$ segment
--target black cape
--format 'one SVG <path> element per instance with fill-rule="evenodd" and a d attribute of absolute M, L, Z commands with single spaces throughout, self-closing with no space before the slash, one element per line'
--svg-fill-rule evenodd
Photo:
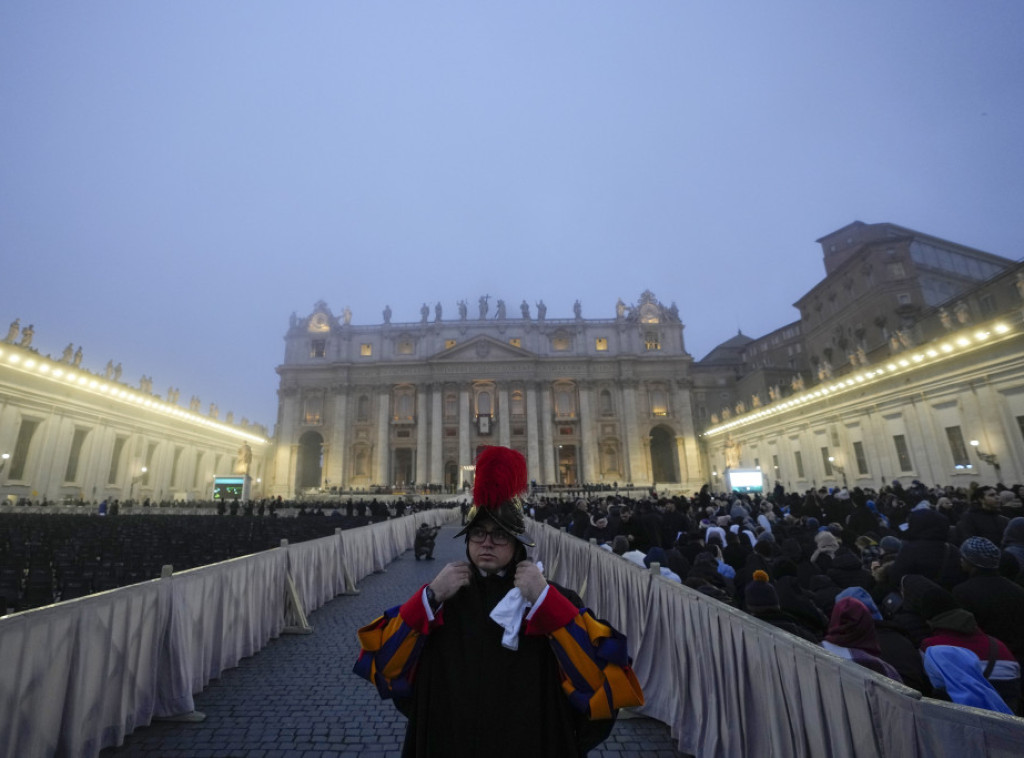
<path fill-rule="evenodd" d="M 558 663 L 546 636 L 527 636 L 520 631 L 519 650 L 511 651 L 501 645 L 502 628 L 488 617 L 491 610 L 514 585 L 512 573 L 504 577 L 473 575 L 471 582 L 443 605 L 443 625 L 432 630 L 419 657 L 411 698 L 396 701 L 396 705 L 409 719 L 402 756 L 490 757 L 580 756 L 607 738 L 615 720 L 590 721 L 573 710 L 561 688 Z M 580 598 L 572 591 L 556 588 L 578 607 L 583 607 Z"/>

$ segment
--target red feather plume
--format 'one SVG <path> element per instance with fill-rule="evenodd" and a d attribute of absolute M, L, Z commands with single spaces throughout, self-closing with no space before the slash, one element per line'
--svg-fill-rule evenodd
<path fill-rule="evenodd" d="M 527 465 L 525 457 L 519 452 L 509 448 L 497 446 L 489 446 L 482 451 L 477 459 L 473 491 L 473 503 L 479 508 L 494 509 L 527 490 Z"/>

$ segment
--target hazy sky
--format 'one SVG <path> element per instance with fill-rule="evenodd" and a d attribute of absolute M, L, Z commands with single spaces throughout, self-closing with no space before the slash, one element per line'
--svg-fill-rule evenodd
<path fill-rule="evenodd" d="M 14 317 L 35 325 L 35 347 L 58 356 L 67 342 L 83 345 L 85 367 L 101 372 L 108 359 L 122 362 L 129 383 L 150 375 L 160 395 L 170 386 L 271 427 L 276 419 L 276 373 L 291 312 L 307 315 L 321 298 L 338 314 L 348 304 L 355 324 L 380 323 L 387 304 L 395 322 L 419 320 L 420 303 L 440 301 L 452 319 L 459 299 L 504 298 L 516 317 L 521 299 L 546 301 L 549 318 L 569 317 L 578 298 L 585 317 L 612 317 L 617 297 L 632 304 L 646 288 L 680 308 L 688 350 L 698 359 L 738 331 L 757 337 L 798 318 L 792 304 L 825 274 L 815 239 L 854 221 L 889 221 L 1015 259 L 1024 253 L 1024 2 L 621 1 L 499 2 L 47 2 L 6 0 L 0 8 L 0 333 Z"/>

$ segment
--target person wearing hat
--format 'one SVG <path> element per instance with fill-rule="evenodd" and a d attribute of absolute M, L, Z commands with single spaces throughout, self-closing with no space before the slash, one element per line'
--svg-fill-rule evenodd
<path fill-rule="evenodd" d="M 1003 641 L 1018 660 L 1024 660 L 1024 588 L 999 573 L 1001 553 L 997 546 L 984 537 L 971 537 L 962 544 L 960 550 L 963 567 L 969 578 L 953 588 L 952 593 L 958 603 L 973 614 L 978 624 L 990 634 Z"/>
<path fill-rule="evenodd" d="M 950 645 L 967 649 L 978 658 L 978 667 L 1015 713 L 1019 713 L 1021 690 L 1021 671 L 1020 664 L 1004 642 L 981 627 L 972 612 L 961 606 L 951 593 L 932 583 L 922 593 L 920 605 L 921 614 L 932 631 L 931 635 L 922 640 L 920 648 L 923 652 L 934 646 Z"/>
<path fill-rule="evenodd" d="M 768 573 L 759 569 L 753 573 L 752 578 L 743 591 L 745 610 L 755 617 L 769 624 L 815 644 L 819 643 L 820 637 L 800 623 L 798 619 L 781 609 L 780 601 L 775 587 L 770 581 Z"/>
<path fill-rule="evenodd" d="M 358 633 L 362 650 L 353 671 L 376 685 L 382 698 L 391 698 L 408 720 L 402 756 L 581 756 L 608 737 L 618 708 L 643 704 L 643 694 L 630 665 L 625 637 L 585 609 L 576 593 L 546 581 L 539 567 L 527 559 L 526 548 L 533 545 L 526 532 L 520 497 L 527 487 L 526 458 L 510 448 L 487 447 L 478 456 L 469 521 L 457 537 L 465 537 L 467 560 L 451 562 L 400 606 L 393 607 Z"/>
<path fill-rule="evenodd" d="M 861 601 L 853 597 L 845 597 L 838 600 L 831 612 L 828 631 L 821 645 L 830 652 L 902 683 L 902 678 L 896 669 L 882 658 L 876 632 L 870 611 Z"/>

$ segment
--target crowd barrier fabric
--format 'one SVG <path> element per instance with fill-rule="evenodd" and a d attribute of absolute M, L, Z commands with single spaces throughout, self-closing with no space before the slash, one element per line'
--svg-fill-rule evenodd
<path fill-rule="evenodd" d="M 981 755 L 997 758 L 1016 758 L 1024 753 L 1024 719 L 923 698 L 917 692 L 764 623 L 747 614 L 636 565 L 594 545 L 544 525 L 527 522 L 536 546 L 534 557 L 544 562 L 552 580 L 574 589 L 584 587 L 583 600 L 592 611 L 627 635 L 636 673 L 645 693 L 645 705 L 636 710 L 669 725 L 681 751 L 704 758 L 751 756 L 866 758 L 885 757 L 898 758 Z"/>
<path fill-rule="evenodd" d="M 123 744 L 124 736 L 160 717 L 180 716 L 194 710 L 193 695 L 228 668 L 258 651 L 285 629 L 289 576 L 306 611 L 311 612 L 345 590 L 344 575 L 355 581 L 383 568 L 411 546 L 417 526 L 424 521 L 434 527 L 458 518 L 458 509 L 437 509 L 178 573 L 171 576 L 0 618 L 0 756 L 93 758 L 105 747 Z"/>

